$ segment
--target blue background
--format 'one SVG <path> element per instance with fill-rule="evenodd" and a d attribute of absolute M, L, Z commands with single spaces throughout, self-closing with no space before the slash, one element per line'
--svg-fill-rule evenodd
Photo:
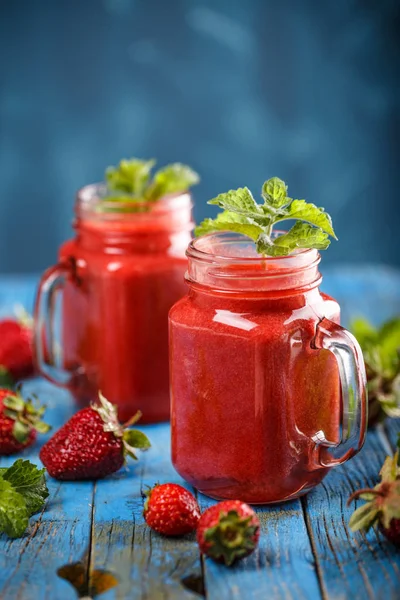
<path fill-rule="evenodd" d="M 202 174 L 202 183 L 195 191 L 197 220 L 212 212 L 205 200 L 232 187 L 247 185 L 257 194 L 264 179 L 276 174 L 287 181 L 290 193 L 323 206 L 331 213 L 340 240 L 324 256 L 324 262 L 338 261 L 400 263 L 399 156 L 399 2 L 395 0 L 366 1 L 342 0 L 319 2 L 315 0 L 68 0 L 0 0 L 0 272 L 35 272 L 54 262 L 58 245 L 69 236 L 74 194 L 81 185 L 101 179 L 105 167 L 129 156 L 157 157 L 160 164 L 178 160 L 192 165 Z"/>

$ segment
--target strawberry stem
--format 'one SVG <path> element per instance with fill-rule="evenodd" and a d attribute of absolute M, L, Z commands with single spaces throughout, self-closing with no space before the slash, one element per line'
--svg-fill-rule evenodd
<path fill-rule="evenodd" d="M 123 429 L 127 428 L 134 424 L 140 420 L 142 416 L 142 412 L 139 410 L 138 410 L 135 415 L 132 416 L 129 420 L 125 422 L 122 426 Z"/>
<path fill-rule="evenodd" d="M 363 488 L 352 493 L 350 497 L 348 498 L 347 502 L 347 506 L 349 506 L 352 501 L 357 499 L 361 496 L 360 495 L 368 493 L 376 496 L 380 496 L 382 497 L 386 495 L 380 490 L 371 488 Z"/>

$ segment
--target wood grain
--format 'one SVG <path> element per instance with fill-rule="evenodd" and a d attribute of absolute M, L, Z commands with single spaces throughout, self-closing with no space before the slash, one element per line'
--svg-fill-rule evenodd
<path fill-rule="evenodd" d="M 400 581 L 400 554 L 380 533 L 373 530 L 368 533 L 352 533 L 347 526 L 351 513 L 362 501 L 355 502 L 351 507 L 346 506 L 347 499 L 355 489 L 376 485 L 378 478 L 378 474 L 386 453 L 376 431 L 372 430 L 362 451 L 354 459 L 332 471 L 320 485 L 302 500 L 307 519 L 310 535 L 317 558 L 317 562 L 325 598 L 351 598 L 355 600 L 363 600 L 367 598 L 394 600 L 399 598 Z"/>
<path fill-rule="evenodd" d="M 257 508 L 262 524 L 262 535 L 259 549 L 252 556 L 230 569 L 201 558 L 193 535 L 174 540 L 162 537 L 149 530 L 144 523 L 142 493 L 146 486 L 165 481 L 182 482 L 170 463 L 169 429 L 167 425 L 144 427 L 153 443 L 152 449 L 127 469 L 98 483 L 59 483 L 49 479 L 50 499 L 43 513 L 32 518 L 29 529 L 23 538 L 14 541 L 0 535 L 0 597 L 5 600 L 71 600 L 78 597 L 71 585 L 56 573 L 61 566 L 81 561 L 89 588 L 97 570 L 103 570 L 116 576 L 118 585 L 101 595 L 100 599 L 194 600 L 205 596 L 210 600 L 320 599 L 331 600 L 398 599 L 400 586 L 400 553 L 377 532 L 351 534 L 346 525 L 354 507 L 346 507 L 346 499 L 355 488 L 376 483 L 380 467 L 387 453 L 395 447 L 400 426 L 400 420 L 387 420 L 383 426 L 370 432 L 364 449 L 354 460 L 335 470 L 306 498 L 278 506 Z M 400 297 L 399 275 L 366 268 L 358 273 L 350 268 L 346 270 L 331 269 L 324 289 L 341 300 L 346 321 L 356 314 L 366 314 L 376 323 L 394 313 Z M 26 391 L 35 390 L 48 405 L 50 420 L 57 428 L 76 410 L 69 395 L 40 380 L 33 380 L 25 384 Z M 0 278 L 0 316 L 12 313 L 13 306 L 19 302 L 32 309 L 35 278 Z M 39 464 L 37 446 L 22 455 Z M 200 495 L 199 500 L 203 510 L 214 501 Z M 14 458 L 0 460 L 1 465 L 11 464 Z"/>

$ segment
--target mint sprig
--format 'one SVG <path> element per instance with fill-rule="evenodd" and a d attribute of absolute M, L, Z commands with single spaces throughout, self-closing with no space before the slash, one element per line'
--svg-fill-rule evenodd
<path fill-rule="evenodd" d="M 258 254 L 270 256 L 286 256 L 298 249 L 314 248 L 322 250 L 327 248 L 330 244 L 329 236 L 337 239 L 332 224 L 330 216 L 324 209 L 306 201 L 293 199 L 287 195 L 287 186 L 281 179 L 274 177 L 263 183 L 261 194 L 264 204 L 257 203 L 250 190 L 246 187 L 228 191 L 209 201 L 208 204 L 220 206 L 223 210 L 215 219 L 206 219 L 195 229 L 195 235 L 199 236 L 216 231 L 230 231 L 245 235 L 255 241 Z M 279 236 L 272 236 L 274 225 L 287 220 L 297 220 L 288 232 Z"/>
<path fill-rule="evenodd" d="M 0 533 L 4 532 L 10 537 L 14 538 L 22 536 L 29 524 L 29 517 L 40 510 L 43 506 L 49 494 L 45 479 L 45 469 L 40 469 L 35 465 L 26 460 L 18 459 L 10 468 L 0 468 Z"/>
<path fill-rule="evenodd" d="M 182 193 L 199 183 L 200 179 L 197 173 L 189 167 L 180 163 L 174 163 L 166 166 L 155 172 L 151 178 L 151 172 L 156 163 L 154 159 L 148 160 L 133 158 L 121 160 L 117 166 L 111 166 L 107 168 L 105 175 L 108 194 L 104 197 L 104 201 L 115 203 L 115 207 L 111 208 L 117 212 L 143 212 L 148 210 L 144 203 L 155 202 L 165 195 L 176 193 Z"/>

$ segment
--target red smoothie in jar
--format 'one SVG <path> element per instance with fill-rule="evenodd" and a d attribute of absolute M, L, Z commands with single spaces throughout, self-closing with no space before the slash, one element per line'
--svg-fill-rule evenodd
<path fill-rule="evenodd" d="M 177 303 L 170 311 L 170 361 L 172 404 L 172 457 L 175 468 L 185 479 L 202 492 L 217 499 L 239 499 L 252 503 L 278 502 L 304 494 L 322 480 L 326 473 L 330 457 L 321 458 L 327 447 L 337 445 L 341 442 L 342 390 L 336 358 L 329 349 L 315 347 L 318 323 L 326 322 L 341 335 L 339 306 L 336 301 L 319 291 L 320 276 L 318 270 L 319 256 L 317 250 L 304 250 L 293 256 L 262 259 L 254 254 L 253 244 L 241 236 L 225 234 L 213 234 L 196 240 L 189 246 L 188 295 Z"/>
<path fill-rule="evenodd" d="M 60 265 L 55 268 L 64 272 L 61 283 L 63 290 L 61 337 L 62 365 L 69 373 L 67 384 L 81 405 L 95 399 L 100 389 L 107 399 L 118 406 L 119 418 L 124 422 L 139 409 L 143 412 L 142 422 L 155 422 L 169 419 L 168 326 L 168 310 L 185 293 L 184 274 L 187 264 L 185 250 L 191 237 L 192 223 L 191 213 L 192 201 L 189 193 L 162 198 L 155 203 L 143 203 L 137 212 L 107 211 L 101 198 L 102 186 L 87 186 L 78 193 L 75 228 L 77 236 L 63 245 L 59 253 Z M 58 283 L 52 291 L 55 298 Z"/>

